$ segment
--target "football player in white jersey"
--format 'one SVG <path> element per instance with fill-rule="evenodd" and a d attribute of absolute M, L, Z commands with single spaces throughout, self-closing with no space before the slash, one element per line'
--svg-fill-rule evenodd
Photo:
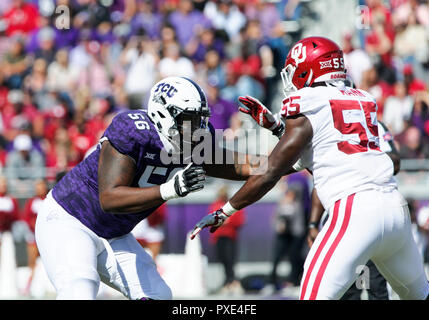
<path fill-rule="evenodd" d="M 279 134 L 284 126 L 262 104 L 255 106 L 250 103 L 248 113 L 260 124 L 282 136 L 268 158 L 267 170 L 262 174 L 251 176 L 237 193 L 220 209 L 206 216 L 195 226 L 191 238 L 208 226 L 212 233 L 230 216 L 235 212 L 257 201 L 276 185 L 282 176 L 294 172 L 293 168 L 299 159 L 300 166 L 306 168 L 313 173 L 314 184 L 322 204 L 329 212 L 329 218 L 315 240 L 306 259 L 301 285 L 300 299 L 339 299 L 356 279 L 356 269 L 372 260 L 385 278 L 402 299 L 426 299 L 429 294 L 429 285 L 423 266 L 423 262 L 412 236 L 410 217 L 406 201 L 397 189 L 397 185 L 393 177 L 394 167 L 388 155 L 380 150 L 377 123 L 377 105 L 374 98 L 367 92 L 347 86 L 342 51 L 336 43 L 323 37 L 309 37 L 297 42 L 289 52 L 282 75 L 286 96 L 281 113 L 285 126 L 284 135 Z"/>
<path fill-rule="evenodd" d="M 389 300 L 389 295 L 385 278 L 380 273 L 372 261 L 370 259 L 362 271 L 368 276 L 367 291 L 369 300 Z M 326 221 L 327 216 L 323 215 L 325 211 L 317 195 L 316 189 L 313 187 L 312 196 L 312 200 L 310 216 L 308 227 L 307 241 L 310 249 L 319 232 L 320 225 Z M 392 160 L 394 167 L 394 176 L 400 171 L 400 159 L 399 154 L 395 146 L 392 135 L 381 121 L 378 121 L 378 128 L 380 149 L 385 152 Z M 353 284 L 345 293 L 340 300 L 360 300 L 362 291 L 357 286 Z M 360 269 L 355 271 L 359 273 Z"/>

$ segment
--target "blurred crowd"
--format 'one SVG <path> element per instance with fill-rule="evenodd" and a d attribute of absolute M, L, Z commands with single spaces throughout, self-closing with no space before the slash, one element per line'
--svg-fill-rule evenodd
<path fill-rule="evenodd" d="M 428 142 L 429 132 L 429 95 L 428 91 L 429 77 L 429 1 L 417 0 L 393 0 L 389 1 L 373 0 L 364 1 L 368 7 L 366 14 L 369 28 L 363 32 L 363 42 L 361 47 L 355 49 L 351 40 L 351 34 L 345 34 L 342 45 L 346 55 L 346 65 L 357 86 L 368 91 L 376 97 L 379 106 L 378 118 L 384 122 L 394 136 L 402 159 L 416 159 L 429 157 L 429 146 Z"/>
<path fill-rule="evenodd" d="M 116 112 L 128 108 L 145 108 L 150 87 L 162 77 L 176 75 L 189 77 L 202 85 L 206 92 L 212 113 L 211 121 L 216 128 L 237 130 L 242 124 L 242 119 L 237 113 L 237 96 L 245 94 L 254 96 L 276 111 L 280 107 L 275 104 L 281 82 L 279 75 L 290 46 L 300 36 L 299 32 L 289 33 L 283 22 L 292 20 L 300 21 L 302 3 L 298 0 L 263 1 L 217 0 L 3 0 L 0 7 L 0 164 L 9 179 L 44 178 L 54 182 L 56 174 L 75 166 L 94 145 Z M 402 158 L 429 158 L 429 144 L 425 143 L 429 135 L 429 94 L 427 90 L 429 75 L 429 47 L 428 43 L 429 9 L 428 1 L 416 0 L 369 0 L 360 2 L 368 8 L 364 13 L 368 29 L 345 31 L 340 43 L 344 50 L 347 69 L 357 87 L 368 90 L 377 98 L 379 106 L 379 119 L 384 121 L 398 141 Z"/>
<path fill-rule="evenodd" d="M 257 0 L 251 1 L 125 0 L 6 0 L 0 4 L 0 163 L 9 179 L 32 179 L 44 177 L 53 182 L 57 173 L 67 170 L 77 164 L 98 140 L 116 112 L 129 108 L 141 108 L 145 106 L 150 88 L 161 78 L 175 75 L 189 77 L 204 86 L 212 112 L 211 122 L 217 129 L 240 128 L 241 121 L 237 114 L 237 96 L 247 93 L 267 102 L 272 96 L 272 83 L 279 79 L 279 72 L 289 48 L 282 39 L 285 33 L 280 23 L 285 19 L 296 18 L 300 1 L 280 1 L 273 3 Z"/>

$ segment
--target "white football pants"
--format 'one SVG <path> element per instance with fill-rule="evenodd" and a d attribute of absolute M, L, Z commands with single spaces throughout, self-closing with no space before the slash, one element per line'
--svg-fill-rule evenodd
<path fill-rule="evenodd" d="M 309 252 L 304 265 L 304 272 L 301 282 L 301 288 L 300 299 L 340 299 L 344 293 L 358 277 L 360 272 L 368 260 L 372 260 L 378 269 L 401 299 L 425 299 L 429 293 L 429 285 L 424 269 L 423 260 L 414 240 L 412 234 L 409 210 L 405 200 L 397 190 L 389 191 L 370 190 L 359 192 L 340 199 L 329 209 L 329 218 L 321 230 Z"/>
<path fill-rule="evenodd" d="M 128 298 L 133 300 L 146 298 L 162 300 L 172 299 L 171 290 L 161 277 L 152 258 L 140 245 L 131 233 L 120 237 L 107 240 L 98 236 L 77 219 L 66 212 L 50 195 L 45 199 L 37 217 L 35 235 L 41 258 L 49 278 L 57 291 L 57 299 L 95 299 L 99 288 L 100 280 L 122 293 Z"/>

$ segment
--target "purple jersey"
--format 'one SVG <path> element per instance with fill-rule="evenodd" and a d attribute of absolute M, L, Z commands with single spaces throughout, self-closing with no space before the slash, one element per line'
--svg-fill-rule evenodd
<path fill-rule="evenodd" d="M 54 186 L 52 194 L 55 200 L 69 213 L 80 221 L 99 236 L 108 239 L 124 235 L 128 233 L 142 220 L 156 210 L 158 206 L 134 214 L 117 214 L 104 212 L 99 204 L 98 181 L 98 161 L 100 153 L 100 143 L 93 152 L 66 175 Z M 136 175 L 132 187 L 147 187 L 153 185 L 159 185 L 166 182 L 181 168 L 186 166 L 182 164 L 174 164 L 166 165 L 161 162 L 161 152 L 164 146 L 157 131 L 144 110 L 127 110 L 116 115 L 104 133 L 102 139 L 108 139 L 110 143 L 118 152 L 130 156 L 136 163 Z"/>

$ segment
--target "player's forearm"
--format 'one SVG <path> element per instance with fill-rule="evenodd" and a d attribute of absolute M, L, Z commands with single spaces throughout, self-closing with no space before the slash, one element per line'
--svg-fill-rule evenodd
<path fill-rule="evenodd" d="M 292 167 L 300 157 L 306 145 L 311 141 L 312 133 L 312 129 L 308 120 L 304 117 L 289 120 L 289 130 L 280 140 L 269 156 L 266 163 L 260 163 L 258 168 L 255 172 L 256 174 L 250 177 L 243 186 L 233 197 L 230 201 L 231 206 L 237 210 L 243 208 L 257 201 L 275 186 L 282 176 L 294 171 Z"/>
<path fill-rule="evenodd" d="M 225 160 L 229 158 L 224 159 L 227 164 L 215 164 L 205 165 L 204 168 L 206 171 L 207 176 L 224 179 L 233 180 L 243 181 L 248 179 L 252 172 L 252 168 L 251 159 L 252 155 L 241 154 L 234 152 L 233 157 L 233 163 L 230 164 Z"/>
<path fill-rule="evenodd" d="M 104 212 L 123 214 L 140 212 L 158 206 L 166 201 L 161 197 L 160 186 L 156 186 L 144 188 L 140 188 L 123 186 L 117 186 L 119 187 L 112 188 L 100 193 L 99 198 L 101 206 Z"/>
<path fill-rule="evenodd" d="M 396 175 L 400 170 L 400 158 L 398 153 L 395 148 L 394 150 L 392 147 L 392 152 L 388 152 L 387 155 L 389 156 L 393 163 L 394 169 L 394 175 Z"/>
<path fill-rule="evenodd" d="M 133 213 L 142 211 L 146 209 L 152 208 L 165 202 L 161 196 L 160 187 L 156 186 L 144 188 L 133 187 L 131 186 L 135 177 L 136 168 L 134 160 L 129 156 L 121 154 L 111 145 L 109 141 L 105 141 L 102 145 L 99 162 L 98 173 L 98 181 L 99 199 L 101 207 L 104 211 L 111 213 Z"/>
<path fill-rule="evenodd" d="M 238 210 L 242 209 L 259 200 L 275 186 L 281 176 L 271 174 L 267 173 L 268 174 L 250 176 L 246 182 L 236 194 L 229 201 L 232 207 Z"/>
<path fill-rule="evenodd" d="M 310 223 L 319 224 L 324 211 L 325 210 L 317 194 L 317 192 L 315 188 L 313 188 L 312 195 L 311 199 L 312 199 L 310 215 L 310 220 L 309 218 Z"/>
<path fill-rule="evenodd" d="M 246 180 L 249 176 L 249 172 L 248 168 L 244 165 L 237 166 L 232 164 L 233 165 L 214 165 L 204 166 L 206 171 L 206 175 L 211 177 L 232 180 L 236 180 L 241 181 Z"/>

